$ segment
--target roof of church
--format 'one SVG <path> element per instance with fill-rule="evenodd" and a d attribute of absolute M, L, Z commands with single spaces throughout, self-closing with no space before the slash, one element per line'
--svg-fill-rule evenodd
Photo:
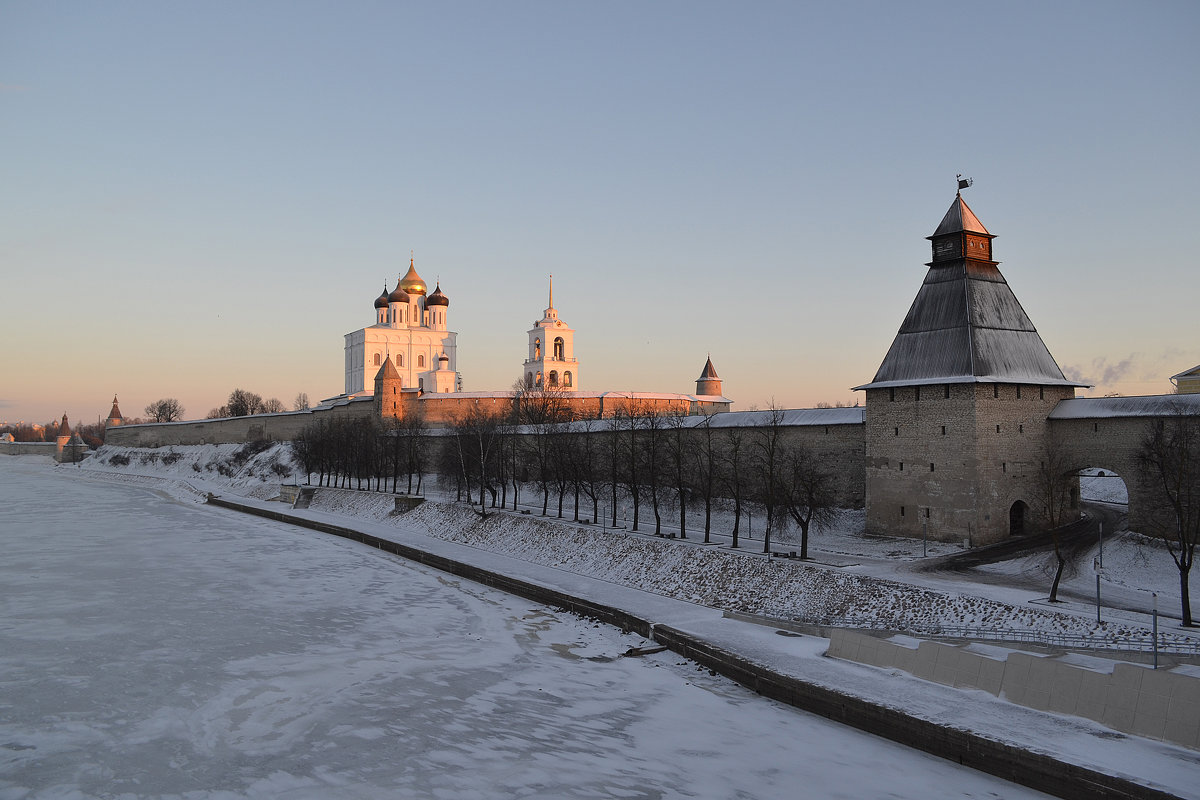
<path fill-rule="evenodd" d="M 427 289 L 426 285 L 415 269 L 415 259 L 410 258 L 410 268 L 398 285 L 397 290 L 401 289 L 405 292 L 411 294 L 425 294 Z"/>
<path fill-rule="evenodd" d="M 449 298 L 440 290 L 440 282 L 436 284 L 434 292 L 427 296 L 426 306 L 433 305 L 449 306 Z"/>
<path fill-rule="evenodd" d="M 936 237 L 946 234 L 966 231 L 990 235 L 990 233 L 958 193 L 954 201 L 932 236 Z"/>
<path fill-rule="evenodd" d="M 711 361 L 711 356 L 707 360 L 700 377 L 701 380 L 708 379 L 719 379 L 719 378 Z"/>
<path fill-rule="evenodd" d="M 855 390 L 936 383 L 1019 383 L 1041 385 L 1087 386 L 1065 377 L 995 263 L 962 258 L 930 266 L 924 281 L 874 379 Z M 986 229 L 958 195 L 934 236 L 955 232 L 955 227 L 985 234 Z"/>
<path fill-rule="evenodd" d="M 374 307 L 377 309 L 387 307 L 389 300 L 388 292 L 386 288 L 386 282 L 385 282 L 382 294 L 374 301 Z"/>

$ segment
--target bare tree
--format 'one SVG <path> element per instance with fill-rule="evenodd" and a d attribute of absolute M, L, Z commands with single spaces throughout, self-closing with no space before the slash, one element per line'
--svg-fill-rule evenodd
<path fill-rule="evenodd" d="M 736 549 L 739 545 L 740 522 L 746 498 L 746 472 L 749 460 L 745 428 L 730 427 L 723 430 L 723 457 L 720 467 L 721 482 L 734 504 L 734 522 L 732 532 L 732 548 Z"/>
<path fill-rule="evenodd" d="M 1079 466 L 1073 462 L 1060 436 L 1052 432 L 1047 436 L 1045 457 L 1041 462 L 1037 475 L 1037 502 L 1041 509 L 1043 520 L 1050 532 L 1056 560 L 1056 569 L 1049 595 L 1049 602 L 1058 602 L 1057 594 L 1066 563 L 1061 547 L 1059 528 L 1071 520 L 1070 510 L 1075 506 L 1078 495 L 1078 476 Z"/>
<path fill-rule="evenodd" d="M 184 409 L 176 398 L 163 398 L 148 404 L 145 408 L 145 412 L 154 422 L 173 422 L 183 418 Z"/>
<path fill-rule="evenodd" d="M 770 553 L 770 541 L 773 530 L 780 480 L 784 411 L 772 401 L 760 423 L 755 427 L 753 445 L 757 478 L 755 489 L 757 500 L 764 506 L 766 518 L 763 553 Z"/>
<path fill-rule="evenodd" d="M 285 411 L 286 409 L 281 400 L 277 398 L 270 398 L 270 399 L 263 401 L 260 413 L 279 413 Z"/>
<path fill-rule="evenodd" d="M 719 464 L 715 441 L 712 413 L 705 413 L 697 427 L 698 443 L 692 450 L 692 461 L 691 478 L 693 486 L 703 500 L 705 516 L 704 529 L 704 540 L 706 544 L 710 542 L 711 530 L 712 503 L 719 471 Z"/>
<path fill-rule="evenodd" d="M 1143 484 L 1149 496 L 1160 504 L 1159 513 L 1150 515 L 1152 531 L 1164 541 L 1178 569 L 1180 580 L 1182 623 L 1184 627 L 1193 627 L 1189 591 L 1189 577 L 1197 544 L 1200 540 L 1200 417 L 1187 414 L 1179 407 L 1171 417 L 1152 423 L 1143 439 L 1139 454 Z"/>
<path fill-rule="evenodd" d="M 310 408 L 308 396 L 306 392 L 299 392 L 296 396 L 293 403 L 293 410 L 297 411 L 306 410 Z"/>
<path fill-rule="evenodd" d="M 224 408 L 228 411 L 228 416 L 235 417 L 246 416 L 261 413 L 263 406 L 263 398 L 259 395 L 239 388 L 232 391 Z"/>
<path fill-rule="evenodd" d="M 820 525 L 831 523 L 835 517 L 837 495 L 832 474 L 823 466 L 814 452 L 806 446 L 798 444 L 784 446 L 779 455 L 782 468 L 778 470 L 778 488 L 776 493 L 778 504 L 799 528 L 801 533 L 800 559 L 808 559 L 808 547 L 810 527 L 814 522 Z"/>

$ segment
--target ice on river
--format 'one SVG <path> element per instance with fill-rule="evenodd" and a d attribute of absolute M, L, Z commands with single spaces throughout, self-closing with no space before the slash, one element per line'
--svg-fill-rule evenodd
<path fill-rule="evenodd" d="M 433 571 L 346 541 L 213 508 L 183 505 L 146 490 L 94 484 L 41 458 L 0 458 L 0 607 L 0 798 L 316 798 L 423 797 L 440 798 L 913 797 L 1034 797 L 1035 793 L 774 703 L 666 653 L 636 659 L 619 656 L 642 639 Z"/>

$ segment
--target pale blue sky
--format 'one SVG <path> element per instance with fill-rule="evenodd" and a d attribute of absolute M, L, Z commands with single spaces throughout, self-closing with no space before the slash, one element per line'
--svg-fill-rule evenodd
<path fill-rule="evenodd" d="M 416 253 L 417 270 L 448 293 L 465 389 L 506 389 L 518 375 L 529 326 L 545 306 L 546 274 L 554 273 L 558 313 L 575 329 L 584 389 L 690 392 L 709 352 L 737 408 L 855 400 L 848 388 L 871 379 L 924 276 L 929 236 L 953 198 L 956 172 L 975 178 L 966 200 L 995 235 L 1002 270 L 1063 369 L 1125 395 L 1164 392 L 1168 376 L 1200 363 L 1197 319 L 1200 186 L 1200 5 L 1193 3 L 427 3 L 0 3 L 0 107 L 1 419 L 96 418 L 117 392 L 128 415 L 160 396 L 175 396 L 200 417 L 237 386 L 290 402 L 299 390 L 316 400 L 342 391 L 342 334 L 373 321 L 371 302 Z"/>

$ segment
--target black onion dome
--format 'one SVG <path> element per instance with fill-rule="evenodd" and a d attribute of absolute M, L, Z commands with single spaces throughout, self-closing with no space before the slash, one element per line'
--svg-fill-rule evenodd
<path fill-rule="evenodd" d="M 440 283 L 438 283 L 435 288 L 434 292 L 429 295 L 426 300 L 426 306 L 434 305 L 441 306 L 449 306 L 449 299 L 440 289 Z"/>
<path fill-rule="evenodd" d="M 374 301 L 374 307 L 377 309 L 386 308 L 388 304 L 388 294 L 385 283 L 382 294 Z"/>
<path fill-rule="evenodd" d="M 404 290 L 401 283 L 398 282 L 396 289 L 387 297 L 387 302 L 392 303 L 407 303 L 411 300 L 408 295 Z"/>

